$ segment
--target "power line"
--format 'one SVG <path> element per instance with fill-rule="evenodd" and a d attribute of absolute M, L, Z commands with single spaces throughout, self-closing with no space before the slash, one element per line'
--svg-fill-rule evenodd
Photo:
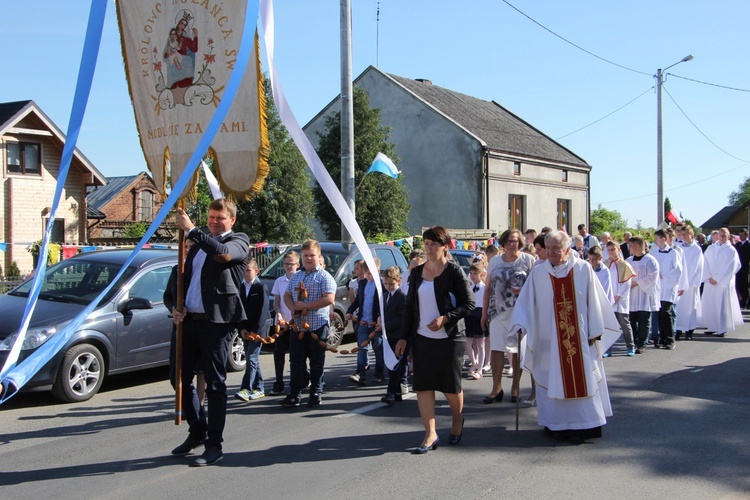
<path fill-rule="evenodd" d="M 589 124 L 576 130 L 564 135 L 557 138 L 555 140 L 559 141 L 559 140 L 576 133 L 597 123 L 614 114 L 634 102 L 647 93 L 654 89 L 654 86 L 651 87 L 632 100 L 613 111 Z"/>
<path fill-rule="evenodd" d="M 715 178 L 726 174 L 747 166 L 750 162 L 746 162 L 741 165 L 716 174 L 712 176 L 679 186 L 664 190 L 669 192 L 702 183 Z M 598 204 L 611 204 L 635 200 L 654 196 L 658 193 L 652 193 L 639 196 L 618 200 L 595 202 Z"/>
<path fill-rule="evenodd" d="M 674 99 L 666 88 L 667 87 L 661 86 L 675 105 L 680 110 L 683 115 L 703 137 L 710 143 L 728 156 L 734 159 L 741 161 L 750 163 L 746 160 L 735 156 L 731 154 L 719 146 L 706 135 L 691 119 Z"/>
<path fill-rule="evenodd" d="M 629 71 L 648 76 L 654 76 L 650 73 L 644 72 L 624 66 L 609 60 L 594 53 L 572 42 L 548 28 L 526 14 L 506 0 L 501 0 L 506 4 L 513 9 L 526 18 L 551 34 L 578 49 L 590 55 L 607 63 Z"/>
<path fill-rule="evenodd" d="M 717 87 L 732 90 L 744 92 L 750 92 L 750 90 L 717 84 L 706 82 L 685 77 L 681 76 L 671 73 L 669 75 L 677 78 L 705 85 Z"/>

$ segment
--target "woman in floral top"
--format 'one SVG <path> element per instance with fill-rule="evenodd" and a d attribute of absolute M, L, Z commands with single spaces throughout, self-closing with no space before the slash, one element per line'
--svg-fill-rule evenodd
<path fill-rule="evenodd" d="M 511 345 L 506 341 L 510 327 L 509 323 L 516 300 L 535 262 L 535 256 L 520 251 L 524 240 L 523 234 L 517 229 L 509 229 L 502 234 L 499 240 L 504 252 L 490 260 L 486 278 L 486 289 L 489 293 L 485 292 L 481 323 L 484 329 L 489 327 L 491 350 L 491 363 L 493 386 L 490 395 L 484 398 L 483 402 L 489 404 L 502 401 L 504 394 L 502 387 L 502 374 L 505 352 L 509 352 L 509 363 L 513 367 L 512 358 L 517 352 L 517 345 Z M 511 392 L 511 401 L 516 402 L 518 395 L 518 386 L 513 386 Z"/>

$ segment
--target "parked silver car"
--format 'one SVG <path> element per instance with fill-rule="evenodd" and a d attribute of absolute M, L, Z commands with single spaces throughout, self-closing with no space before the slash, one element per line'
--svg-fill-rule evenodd
<path fill-rule="evenodd" d="M 69 402 L 87 401 L 97 393 L 106 375 L 134 371 L 168 364 L 172 321 L 163 303 L 163 296 L 172 268 L 177 262 L 177 251 L 145 249 L 139 253 L 120 279 L 63 347 L 23 388 L 50 388 L 56 398 Z M 107 250 L 82 254 L 49 267 L 19 358 L 19 363 L 61 330 L 101 292 L 116 275 L 132 250 Z M 31 285 L 29 281 L 0 296 L 0 364 L 4 363 L 16 337 Z M 230 370 L 244 369 L 245 362 L 241 339 L 234 339 L 232 345 L 232 359 L 228 364 Z"/>

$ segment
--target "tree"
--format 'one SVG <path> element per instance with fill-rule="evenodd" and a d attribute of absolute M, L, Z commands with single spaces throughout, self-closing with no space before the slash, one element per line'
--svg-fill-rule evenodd
<path fill-rule="evenodd" d="M 612 233 L 625 231 L 627 227 L 627 222 L 618 211 L 605 209 L 600 203 L 597 208 L 590 213 L 590 234 L 599 235 L 604 231 Z"/>
<path fill-rule="evenodd" d="M 746 177 L 740 185 L 737 190 L 729 194 L 728 200 L 730 205 L 734 206 L 741 205 L 750 200 L 750 177 Z"/>
<path fill-rule="evenodd" d="M 269 172 L 262 191 L 248 201 L 238 202 L 238 215 L 235 230 L 245 232 L 252 242 L 295 243 L 312 237 L 313 233 L 308 220 L 313 215 L 313 199 L 306 168 L 306 163 L 281 121 L 273 101 L 269 82 L 266 78 L 265 89 L 267 105 L 267 124 L 271 151 L 269 161 Z"/>
<path fill-rule="evenodd" d="M 380 109 L 370 109 L 369 96 L 361 89 L 355 87 L 353 95 L 354 121 L 354 151 L 356 219 L 367 239 L 381 238 L 394 239 L 408 235 L 406 224 L 411 206 L 408 202 L 408 193 L 401 179 L 401 174 L 397 180 L 382 174 L 364 175 L 378 152 L 386 154 L 397 164 L 394 145 L 388 141 L 390 128 L 380 125 Z M 341 157 L 340 112 L 326 118 L 324 133 L 319 133 L 318 155 L 339 189 L 341 184 Z M 317 218 L 328 239 L 339 240 L 341 231 L 341 222 L 320 186 L 316 184 L 313 191 Z"/>

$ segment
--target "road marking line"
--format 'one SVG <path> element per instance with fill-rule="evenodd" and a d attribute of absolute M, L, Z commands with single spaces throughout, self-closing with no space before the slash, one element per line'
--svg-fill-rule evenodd
<path fill-rule="evenodd" d="M 360 415 L 368 412 L 385 406 L 390 406 L 385 403 L 380 402 L 376 402 L 350 411 L 349 412 L 333 415 L 333 418 L 348 418 L 356 415 Z M 409 399 L 415 397 L 415 393 L 412 392 L 402 396 L 403 400 Z"/>

